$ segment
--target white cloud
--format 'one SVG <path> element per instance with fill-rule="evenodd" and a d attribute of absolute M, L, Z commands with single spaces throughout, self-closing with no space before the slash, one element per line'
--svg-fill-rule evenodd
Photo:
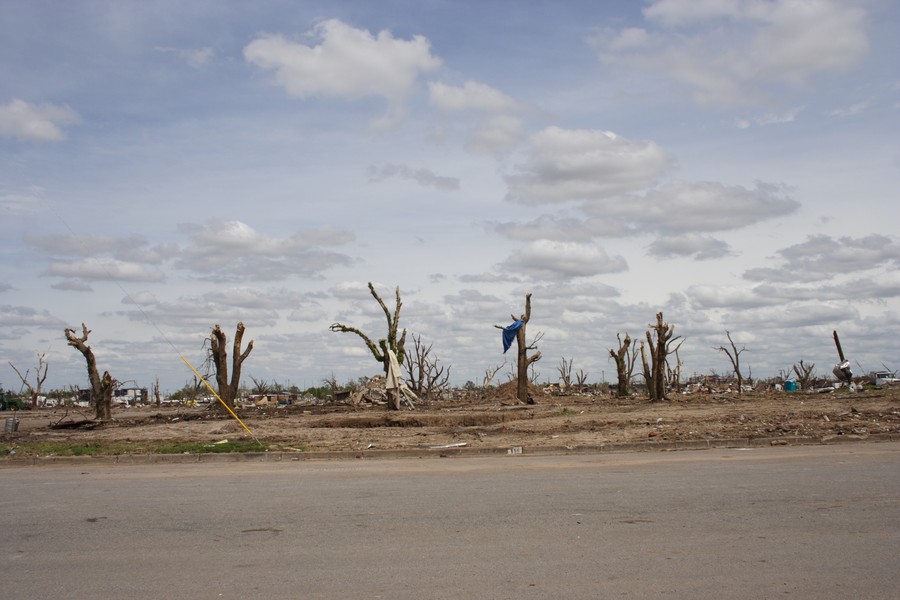
<path fill-rule="evenodd" d="M 650 245 L 647 254 L 659 258 L 692 257 L 697 260 L 709 260 L 723 257 L 731 254 L 729 245 L 725 242 L 708 236 L 692 235 L 669 235 L 655 239 Z"/>
<path fill-rule="evenodd" d="M 514 111 L 523 107 L 519 102 L 488 85 L 473 81 L 467 81 L 462 87 L 454 86 L 440 82 L 433 82 L 429 84 L 429 101 L 440 110 L 449 111 L 459 111 L 472 110 L 490 112 L 497 112 Z"/>
<path fill-rule="evenodd" d="M 752 189 L 713 182 L 695 182 L 673 181 L 640 195 L 599 195 L 582 203 L 578 209 L 587 217 L 546 215 L 526 223 L 503 223 L 494 225 L 495 230 L 510 239 L 527 240 L 540 236 L 548 239 L 584 241 L 594 238 L 656 234 L 661 238 L 649 246 L 650 254 L 657 256 L 692 255 L 696 258 L 717 258 L 729 254 L 728 245 L 708 237 L 690 236 L 696 233 L 709 233 L 735 230 L 793 213 L 800 207 L 799 203 L 787 196 L 783 187 L 760 182 Z"/>
<path fill-rule="evenodd" d="M 782 249 L 777 252 L 782 264 L 774 268 L 763 267 L 750 269 L 743 274 L 744 279 L 755 281 L 780 282 L 812 281 L 840 274 L 858 273 L 882 267 L 898 268 L 900 264 L 900 243 L 896 238 L 877 234 L 869 235 L 861 238 L 843 237 L 836 239 L 827 235 L 820 234 L 808 236 L 806 241 Z"/>
<path fill-rule="evenodd" d="M 749 289 L 733 286 L 697 285 L 691 285 L 684 291 L 687 298 L 693 308 L 700 310 L 718 309 L 729 308 L 735 310 L 740 310 L 770 306 L 781 303 L 779 299 L 771 295 L 758 293 L 756 289 Z"/>
<path fill-rule="evenodd" d="M 738 128 L 742 129 L 746 129 L 753 125 L 764 126 L 776 124 L 780 124 L 793 122 L 799 113 L 803 111 L 805 107 L 799 106 L 780 113 L 769 113 L 753 117 L 738 119 L 737 124 Z"/>
<path fill-rule="evenodd" d="M 524 204 L 556 203 L 577 200 L 595 200 L 619 193 L 636 191 L 651 186 L 670 164 L 669 158 L 656 143 L 648 141 L 632 141 L 607 131 L 563 129 L 555 126 L 546 128 L 531 138 L 528 159 L 519 166 L 517 172 L 505 176 L 509 189 L 507 199 Z"/>
<path fill-rule="evenodd" d="M 67 138 L 62 126 L 80 123 L 81 119 L 77 112 L 66 106 L 58 106 L 51 104 L 30 104 L 17 98 L 4 105 L 0 105 L 0 137 L 10 137 L 25 141 L 61 141 Z"/>
<path fill-rule="evenodd" d="M 31 327 L 47 329 L 58 329 L 61 336 L 66 324 L 63 321 L 52 315 L 46 310 L 39 310 L 29 307 L 9 305 L 0 305 L 0 331 L 6 331 L 14 329 Z"/>
<path fill-rule="evenodd" d="M 848 107 L 836 109 L 828 112 L 827 115 L 832 116 L 843 117 L 852 116 L 860 114 L 869 108 L 870 102 L 867 100 L 858 102 Z"/>
<path fill-rule="evenodd" d="M 166 280 L 164 273 L 158 269 L 149 269 L 145 265 L 108 258 L 86 258 L 73 261 L 59 260 L 51 261 L 46 274 L 51 276 L 87 280 L 94 280 L 144 282 L 158 282 Z"/>
<path fill-rule="evenodd" d="M 320 22 L 309 35 L 321 43 L 312 46 L 288 40 L 283 35 L 264 35 L 254 40 L 244 48 L 244 56 L 247 61 L 261 68 L 275 71 L 275 81 L 290 95 L 297 98 L 324 97 L 355 99 L 366 97 L 378 97 L 386 99 L 394 112 L 399 111 L 404 99 L 411 94 L 420 74 L 434 70 L 441 65 L 441 60 L 431 53 L 430 43 L 425 37 L 418 35 L 409 40 L 395 38 L 390 31 L 384 30 L 374 36 L 368 31 L 354 28 L 336 19 Z M 396 114 L 386 119 L 391 120 Z"/>
<path fill-rule="evenodd" d="M 193 272 L 205 278 L 239 281 L 253 280 L 258 281 L 283 279 L 295 275 L 314 276 L 334 266 L 350 264 L 351 259 L 345 255 L 324 250 L 319 247 L 341 245 L 354 239 L 352 234 L 340 228 L 326 228 L 298 232 L 288 237 L 278 237 L 259 232 L 241 221 L 211 221 L 204 225 L 184 224 L 179 226 L 180 232 L 190 235 L 190 242 L 182 251 L 176 266 Z"/>
<path fill-rule="evenodd" d="M 148 291 L 143 291 L 130 294 L 123 297 L 121 302 L 124 304 L 144 306 L 156 304 L 158 303 L 156 296 L 152 293 Z"/>
<path fill-rule="evenodd" d="M 553 280 L 561 280 L 579 277 L 587 277 L 600 274 L 620 272 L 627 270 L 627 264 L 624 258 L 620 256 L 610 257 L 602 247 L 591 244 L 545 240 L 537 240 L 518 250 L 499 266 L 500 270 L 517 275 Z"/>
<path fill-rule="evenodd" d="M 467 151 L 477 154 L 500 155 L 507 153 L 517 146 L 524 137 L 524 126 L 521 120 L 515 117 L 507 115 L 495 115 L 474 127 L 469 134 L 465 147 Z"/>
<path fill-rule="evenodd" d="M 392 177 L 396 177 L 413 181 L 424 187 L 431 187 L 445 191 L 455 191 L 459 189 L 460 183 L 458 178 L 440 176 L 427 169 L 416 169 L 403 165 L 388 164 L 380 167 L 371 166 L 366 170 L 370 182 L 380 182 Z"/>
<path fill-rule="evenodd" d="M 692 232 L 712 232 L 734 230 L 795 212 L 800 206 L 798 202 L 786 196 L 784 187 L 758 182 L 754 189 L 748 189 L 741 186 L 728 186 L 714 182 L 694 182 L 674 181 L 646 193 L 642 198 L 616 199 L 585 204 L 587 212 L 596 217 L 621 221 L 623 227 L 636 232 L 657 232 L 673 234 L 682 234 Z"/>
<path fill-rule="evenodd" d="M 658 0 L 642 11 L 653 31 L 633 28 L 593 40 L 603 59 L 662 74 L 684 83 L 693 89 L 695 99 L 702 104 L 736 105 L 758 104 L 770 97 L 770 85 L 802 84 L 815 74 L 840 71 L 855 65 L 868 51 L 867 14 L 861 6 L 835 0 Z"/>

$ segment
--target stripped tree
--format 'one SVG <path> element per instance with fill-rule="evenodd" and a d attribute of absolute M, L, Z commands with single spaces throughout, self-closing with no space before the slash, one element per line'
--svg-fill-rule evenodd
<path fill-rule="evenodd" d="M 387 323 L 387 336 L 379 339 L 377 343 L 357 328 L 334 322 L 329 329 L 334 332 L 347 332 L 354 333 L 361 337 L 377 361 L 382 364 L 388 386 L 392 384 L 392 380 L 400 378 L 399 366 L 403 365 L 405 356 L 405 344 L 407 332 L 405 328 L 399 338 L 399 315 L 402 304 L 398 285 L 395 292 L 396 302 L 394 312 L 390 311 L 385 303 L 377 293 L 372 283 L 368 282 L 370 292 L 384 312 Z M 396 387 L 388 387 L 388 400 L 390 408 L 400 410 L 400 388 L 398 383 Z M 397 366 L 392 366 L 392 354 Z M 393 374 L 395 369 L 399 372 Z"/>
<path fill-rule="evenodd" d="M 621 397 L 625 397 L 629 395 L 629 390 L 638 351 L 636 347 L 631 346 L 632 340 L 626 331 L 624 341 L 618 333 L 617 338 L 619 345 L 617 349 L 609 349 L 610 356 L 615 362 L 617 374 L 617 396 Z"/>
<path fill-rule="evenodd" d="M 419 398 L 430 399 L 441 396 L 448 386 L 450 371 L 450 366 L 439 366 L 439 360 L 431 356 L 433 343 L 425 346 L 420 336 L 412 335 L 414 345 L 412 353 L 406 356 L 405 365 L 410 387 Z"/>
<path fill-rule="evenodd" d="M 36 410 L 43 384 L 46 380 L 48 369 L 48 364 L 45 359 L 47 354 L 41 353 L 37 355 L 38 359 L 38 364 L 36 368 L 35 379 L 35 384 L 33 387 L 28 380 L 28 376 L 31 370 L 26 370 L 24 377 L 12 362 L 7 362 L 20 378 L 24 387 L 28 389 L 31 400 L 31 408 Z"/>
<path fill-rule="evenodd" d="M 800 360 L 799 364 L 794 364 L 792 368 L 797 377 L 797 382 L 799 385 L 801 390 L 808 390 L 815 373 L 815 363 L 808 364 L 804 364 L 804 360 Z"/>
<path fill-rule="evenodd" d="M 528 394 L 529 368 L 542 357 L 539 351 L 529 356 L 527 351 L 536 349 L 536 345 L 539 338 L 530 344 L 526 340 L 526 326 L 531 316 L 531 293 L 527 293 L 525 297 L 525 312 L 517 318 L 515 315 L 510 315 L 514 323 L 508 326 L 494 325 L 503 332 L 504 353 L 508 349 L 514 336 L 517 343 L 517 369 L 516 373 L 517 385 L 517 400 L 522 403 L 535 404 L 534 399 Z"/>
<path fill-rule="evenodd" d="M 643 341 L 640 349 L 644 374 L 648 389 L 648 395 L 651 402 L 668 400 L 666 371 L 667 367 L 667 357 L 680 347 L 680 342 L 676 348 L 671 348 L 671 344 L 682 337 L 680 336 L 673 337 L 674 327 L 663 321 L 663 313 L 659 312 L 656 316 L 657 320 L 656 324 L 648 324 L 651 329 L 646 332 L 646 341 L 649 348 L 650 359 L 648 363 L 645 347 Z M 655 333 L 655 342 L 652 334 Z"/>
<path fill-rule="evenodd" d="M 493 380 L 499 371 L 506 365 L 506 361 L 505 363 L 496 366 L 490 367 L 485 369 L 482 384 L 482 389 L 487 389 L 493 386 Z"/>
<path fill-rule="evenodd" d="M 732 369 L 737 379 L 739 398 L 743 398 L 743 376 L 740 369 L 740 355 L 747 350 L 744 346 L 739 351 L 731 337 L 729 332 L 726 329 L 726 336 L 730 344 L 730 348 L 725 347 L 724 345 L 717 348 L 720 351 L 724 352 L 729 359 L 732 365 Z"/>
<path fill-rule="evenodd" d="M 576 387 L 578 391 L 583 393 L 585 391 L 587 378 L 589 373 L 580 368 L 575 375 L 576 379 Z"/>
<path fill-rule="evenodd" d="M 216 380 L 218 388 L 218 393 L 222 404 L 233 410 L 235 406 L 235 402 L 240 384 L 242 365 L 253 349 L 252 339 L 243 352 L 241 351 L 242 341 L 245 330 L 244 323 L 238 322 L 233 343 L 231 377 L 229 382 L 227 347 L 227 339 L 219 324 L 215 325 L 209 338 L 210 343 L 209 358 L 216 369 Z"/>
<path fill-rule="evenodd" d="M 561 390 L 563 393 L 567 393 L 571 386 L 573 362 L 574 358 L 567 361 L 565 357 L 562 357 L 558 366 L 557 369 L 560 375 L 561 385 Z"/>
<path fill-rule="evenodd" d="M 90 403 L 94 411 L 94 418 L 103 421 L 108 421 L 112 419 L 111 415 L 112 397 L 116 382 L 106 370 L 100 377 L 97 367 L 96 360 L 91 348 L 85 344 L 91 331 L 82 323 L 82 336 L 77 338 L 74 329 L 65 328 L 65 334 L 68 345 L 77 349 L 85 358 L 91 389 Z"/>

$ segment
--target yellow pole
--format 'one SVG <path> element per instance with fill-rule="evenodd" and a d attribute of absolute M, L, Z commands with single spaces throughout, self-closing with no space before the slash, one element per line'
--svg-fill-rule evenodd
<path fill-rule="evenodd" d="M 181 358 L 195 374 L 206 386 L 209 390 L 229 413 L 257 443 L 260 443 L 256 437 L 243 422 L 223 400 L 207 381 L 192 365 L 183 355 L 179 353 Z"/>

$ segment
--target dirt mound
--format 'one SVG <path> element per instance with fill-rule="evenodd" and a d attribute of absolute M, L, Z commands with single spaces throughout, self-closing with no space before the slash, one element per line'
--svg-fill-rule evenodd
<path fill-rule="evenodd" d="M 487 400 L 493 402 L 497 402 L 504 405 L 517 404 L 517 381 L 509 381 L 486 395 Z M 542 388 L 530 383 L 529 382 L 528 387 L 529 396 L 537 403 L 549 398 Z"/>

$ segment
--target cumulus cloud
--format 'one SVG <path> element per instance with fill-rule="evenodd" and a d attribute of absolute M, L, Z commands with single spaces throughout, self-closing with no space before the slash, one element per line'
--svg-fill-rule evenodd
<path fill-rule="evenodd" d="M 403 165 L 388 164 L 380 167 L 371 166 L 366 170 L 370 182 L 380 182 L 393 177 L 414 181 L 424 187 L 432 187 L 444 191 L 455 191 L 459 189 L 460 183 L 458 178 L 440 176 L 427 169 L 416 169 Z"/>
<path fill-rule="evenodd" d="M 165 275 L 161 270 L 149 268 L 145 265 L 137 263 L 122 261 L 110 258 L 93 257 L 77 260 L 59 260 L 51 261 L 45 274 L 50 276 L 88 280 L 128 281 L 133 282 L 160 282 L 165 280 Z"/>
<path fill-rule="evenodd" d="M 49 103 L 41 104 L 30 104 L 19 99 L 15 99 L 4 105 L 0 105 L 0 137 L 10 137 L 25 141 L 61 141 L 67 138 L 62 126 L 77 124 L 81 122 L 81 118 L 77 112 L 66 106 L 57 106 Z"/>
<path fill-rule="evenodd" d="M 588 277 L 600 274 L 620 272 L 627 270 L 627 264 L 624 258 L 620 256 L 610 257 L 603 248 L 592 244 L 546 240 L 536 240 L 518 250 L 500 265 L 500 270 L 517 274 L 551 280 L 561 280 L 579 277 Z"/>
<path fill-rule="evenodd" d="M 587 130 L 569 130 L 553 126 L 543 130 L 531 138 L 526 161 L 519 165 L 516 172 L 504 176 L 508 186 L 507 200 L 529 205 L 604 198 L 613 194 L 632 192 L 651 186 L 670 164 L 668 156 L 658 145 L 650 141 L 632 141 L 607 131 Z"/>
<path fill-rule="evenodd" d="M 804 242 L 779 250 L 777 254 L 782 263 L 776 267 L 763 267 L 750 269 L 744 272 L 743 277 L 749 281 L 772 282 L 784 282 L 811 281 L 840 274 L 852 274 L 882 267 L 897 269 L 900 264 L 900 243 L 896 238 L 878 234 L 874 234 L 859 238 L 843 237 L 836 239 L 828 235 L 820 234 L 810 236 Z"/>
<path fill-rule="evenodd" d="M 93 287 L 89 284 L 83 281 L 74 280 L 70 279 L 66 279 L 55 283 L 50 286 L 53 289 L 64 291 L 85 292 L 89 292 L 93 291 Z"/>
<path fill-rule="evenodd" d="M 19 328 L 24 335 L 27 331 L 21 329 L 30 327 L 46 329 L 57 329 L 61 331 L 65 328 L 66 324 L 61 320 L 55 317 L 45 310 L 38 311 L 30 307 L 7 305 L 0 305 L 0 331 L 7 331 Z"/>
<path fill-rule="evenodd" d="M 438 109 L 446 111 L 460 111 L 471 110 L 491 112 L 499 112 L 514 111 L 523 107 L 519 102 L 488 85 L 473 81 L 467 81 L 462 87 L 449 85 L 442 82 L 433 82 L 429 84 L 429 100 Z"/>
<path fill-rule="evenodd" d="M 776 305 L 783 301 L 774 296 L 758 293 L 756 289 L 744 289 L 733 286 L 691 285 L 685 291 L 686 298 L 693 308 L 702 311 L 713 309 L 721 309 L 728 308 L 734 310 L 741 310 Z"/>
<path fill-rule="evenodd" d="M 648 254 L 657 258 L 692 257 L 697 260 L 706 260 L 720 258 L 731 254 L 730 247 L 727 243 L 709 236 L 693 235 L 672 235 L 657 238 L 648 246 Z"/>
<path fill-rule="evenodd" d="M 124 304 L 144 306 L 156 304 L 158 303 L 156 296 L 152 293 L 148 291 L 142 291 L 124 296 L 121 301 Z"/>
<path fill-rule="evenodd" d="M 367 97 L 378 97 L 387 100 L 394 111 L 398 111 L 404 100 L 412 92 L 420 74 L 434 70 L 441 65 L 441 60 L 432 54 L 428 38 L 418 35 L 409 40 L 395 38 L 390 31 L 384 30 L 375 35 L 365 30 L 357 29 L 335 19 L 320 22 L 309 34 L 319 45 L 311 46 L 289 40 L 281 35 L 266 35 L 258 37 L 244 48 L 244 56 L 247 61 L 263 69 L 274 71 L 276 81 L 290 96 L 298 98 L 325 97 L 356 99 Z"/>
<path fill-rule="evenodd" d="M 151 247 L 147 239 L 137 234 L 121 237 L 98 234 L 58 235 L 44 235 L 26 234 L 23 238 L 27 243 L 51 254 L 71 256 L 95 256 L 103 254 L 109 254 L 120 260 L 138 263 L 156 265 L 160 264 L 177 253 L 178 249 L 170 244 L 161 244 Z"/>
<path fill-rule="evenodd" d="M 507 153 L 520 144 L 524 136 L 524 125 L 519 118 L 507 115 L 495 115 L 476 125 L 469 134 L 465 146 L 466 151 L 476 154 L 502 155 Z"/>
<path fill-rule="evenodd" d="M 726 0 L 722 1 L 658 0 L 643 9 L 647 27 L 606 32 L 592 40 L 604 60 L 621 63 L 671 77 L 692 88 L 697 101 L 704 104 L 737 105 L 762 102 L 770 95 L 769 85 L 801 84 L 816 74 L 844 70 L 856 64 L 868 52 L 867 13 L 861 6 L 835 0 L 808 0 L 801 2 L 790 0 Z"/>
<path fill-rule="evenodd" d="M 350 264 L 351 260 L 348 256 L 323 249 L 320 247 L 341 245 L 352 240 L 354 235 L 344 230 L 336 228 L 325 228 L 298 232 L 288 237 L 271 236 L 257 231 L 241 221 L 211 221 L 204 225 L 184 224 L 179 226 L 179 230 L 189 236 L 189 242 L 182 250 L 176 267 L 190 271 L 203 278 L 233 281 L 255 281 L 278 280 L 294 275 L 314 276 L 331 267 Z"/>
<path fill-rule="evenodd" d="M 734 230 L 795 212 L 801 204 L 787 196 L 783 186 L 759 182 L 751 190 L 741 186 L 729 186 L 715 182 L 693 182 L 675 181 L 648 192 L 640 199 L 634 198 L 627 202 L 599 202 L 587 205 L 585 210 L 597 217 L 605 215 L 622 221 L 624 226 L 639 231 L 651 231 L 675 234 L 689 232 L 712 232 Z"/>
<path fill-rule="evenodd" d="M 494 226 L 496 231 L 511 239 L 526 240 L 541 236 L 547 239 L 585 241 L 595 238 L 656 234 L 661 237 L 649 247 L 650 254 L 656 256 L 693 256 L 698 259 L 717 258 L 729 254 L 729 245 L 709 237 L 693 235 L 734 230 L 796 212 L 800 204 L 788 196 L 782 186 L 760 182 L 752 189 L 713 182 L 695 182 L 673 181 L 642 194 L 612 195 L 600 194 L 581 203 L 578 208 L 585 216 L 543 216 L 526 223 L 501 223 Z"/>
<path fill-rule="evenodd" d="M 837 323 L 857 320 L 860 315 L 859 311 L 845 302 L 816 302 L 804 304 L 793 304 L 786 306 L 774 306 L 750 310 L 742 310 L 727 314 L 723 321 L 734 324 L 735 330 L 739 327 L 746 330 L 763 329 L 769 329 L 773 323 L 777 323 L 779 327 L 786 330 L 803 327 L 820 326 L 831 328 Z"/>

